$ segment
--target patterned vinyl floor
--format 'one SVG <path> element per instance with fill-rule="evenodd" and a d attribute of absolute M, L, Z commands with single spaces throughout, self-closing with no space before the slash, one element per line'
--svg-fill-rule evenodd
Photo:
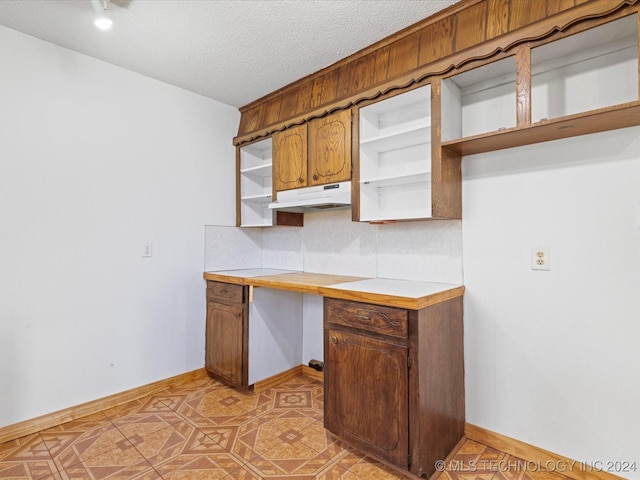
<path fill-rule="evenodd" d="M 0 445 L 0 480 L 64 480 L 68 479 L 119 480 L 129 479 L 148 480 L 241 480 L 246 479 L 349 480 L 412 479 L 339 442 L 323 429 L 323 388 L 321 383 L 307 377 L 300 377 L 258 394 L 242 393 L 207 377 L 110 409 L 21 438 Z M 543 472 L 531 472 L 507 455 L 467 439 L 439 480 L 566 480 L 564 476 Z"/>

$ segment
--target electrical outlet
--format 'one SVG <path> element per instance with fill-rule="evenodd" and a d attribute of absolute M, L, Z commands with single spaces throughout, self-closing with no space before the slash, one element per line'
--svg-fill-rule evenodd
<path fill-rule="evenodd" d="M 531 247 L 531 270 L 542 270 L 546 271 L 550 270 L 550 247 Z"/>
<path fill-rule="evenodd" d="M 144 244 L 142 257 L 152 257 L 152 242 L 145 242 Z"/>

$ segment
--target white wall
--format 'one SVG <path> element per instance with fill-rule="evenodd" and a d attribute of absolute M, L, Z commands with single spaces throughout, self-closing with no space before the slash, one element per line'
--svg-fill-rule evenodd
<path fill-rule="evenodd" d="M 133 73 L 0 26 L 0 290 L 0 427 L 202 367 L 204 354 L 204 286 L 202 281 L 204 229 L 206 223 L 234 224 L 234 185 L 227 180 L 235 175 L 234 149 L 231 142 L 240 118 L 237 109 Z M 153 241 L 153 258 L 142 258 L 143 243 Z"/>
<path fill-rule="evenodd" d="M 463 256 L 465 292 L 465 349 L 467 422 L 489 429 L 580 461 L 635 461 L 640 466 L 640 294 L 640 127 L 467 157 L 463 161 Z M 530 247 L 550 246 L 551 271 L 532 271 L 530 267 Z M 617 474 L 629 478 L 640 478 L 640 472 Z"/>

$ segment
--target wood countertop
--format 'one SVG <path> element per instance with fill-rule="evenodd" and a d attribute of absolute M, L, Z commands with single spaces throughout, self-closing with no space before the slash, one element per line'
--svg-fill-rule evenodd
<path fill-rule="evenodd" d="M 464 295 L 464 286 L 452 284 L 349 276 L 274 269 L 243 269 L 241 270 L 232 270 L 204 272 L 203 279 L 256 287 L 260 287 L 315 294 L 327 297 L 416 310 L 445 300 Z"/>

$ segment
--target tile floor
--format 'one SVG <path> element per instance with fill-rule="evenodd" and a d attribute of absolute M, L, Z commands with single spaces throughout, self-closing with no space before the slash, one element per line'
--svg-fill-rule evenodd
<path fill-rule="evenodd" d="M 110 479 L 168 480 L 201 479 L 249 480 L 253 479 L 344 480 L 411 479 L 349 448 L 327 433 L 323 427 L 323 388 L 321 383 L 307 377 L 299 377 L 261 393 L 249 394 L 231 389 L 212 379 L 204 378 L 0 445 L 0 479 L 23 480 Z M 512 457 L 472 441 L 466 441 L 439 479 L 448 480 L 565 480 L 563 476 L 542 472 L 526 472 L 510 464 Z"/>

